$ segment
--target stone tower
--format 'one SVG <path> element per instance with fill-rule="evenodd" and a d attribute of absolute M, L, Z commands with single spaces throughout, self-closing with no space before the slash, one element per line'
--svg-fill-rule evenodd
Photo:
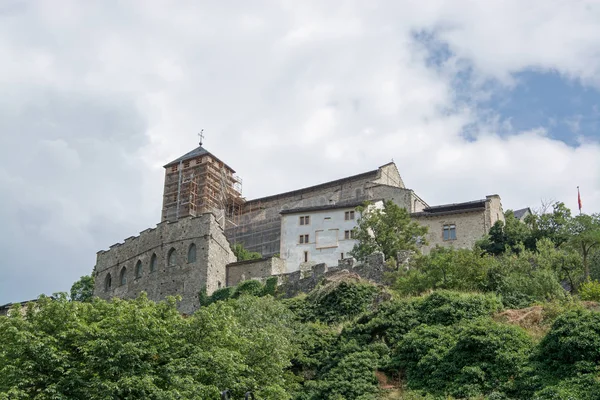
<path fill-rule="evenodd" d="M 243 201 L 241 194 L 241 180 L 235 175 L 235 171 L 201 146 L 165 165 L 165 175 L 163 196 L 162 221 L 175 221 L 190 216 L 197 216 L 211 211 L 216 217 L 219 223 L 224 227 L 225 221 L 239 215 Z"/>

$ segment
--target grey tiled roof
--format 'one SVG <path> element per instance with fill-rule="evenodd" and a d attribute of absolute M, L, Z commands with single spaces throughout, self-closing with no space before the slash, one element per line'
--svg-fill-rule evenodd
<path fill-rule="evenodd" d="M 200 156 L 207 155 L 211 156 L 218 161 L 223 162 L 201 146 L 199 146 L 193 150 L 174 160 L 164 165 L 164 168 L 168 167 L 174 164 L 196 158 Z M 234 172 L 236 172 L 225 163 L 222 163 L 228 168 Z"/>
<path fill-rule="evenodd" d="M 485 209 L 486 199 L 485 199 L 466 202 L 427 207 L 423 211 L 410 214 L 415 217 L 428 216 L 433 216 L 453 214 L 459 213 L 476 211 L 480 211 Z"/>
<path fill-rule="evenodd" d="M 521 219 L 528 213 L 532 214 L 531 213 L 531 209 L 528 207 L 526 208 L 521 209 L 517 210 L 514 210 L 513 213 L 515 217 L 516 218 L 520 220 Z"/>
<path fill-rule="evenodd" d="M 201 146 L 200 146 L 178 158 L 172 161 L 165 165 L 165 167 L 176 163 L 201 156 L 206 154 L 210 154 L 208 151 Z"/>

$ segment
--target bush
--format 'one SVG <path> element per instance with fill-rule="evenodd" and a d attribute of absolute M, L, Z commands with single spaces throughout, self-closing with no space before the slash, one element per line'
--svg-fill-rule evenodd
<path fill-rule="evenodd" d="M 599 400 L 600 384 L 597 379 L 593 374 L 588 374 L 564 380 L 555 385 L 550 386 L 543 389 L 536 393 L 532 400 L 555 400 L 560 399 L 595 400 Z"/>
<path fill-rule="evenodd" d="M 309 318 L 327 323 L 337 323 L 354 317 L 368 310 L 373 303 L 380 290 L 373 284 L 362 282 L 352 282 L 342 281 L 340 282 L 333 282 L 314 290 L 308 295 L 306 299 L 309 305 L 310 313 Z"/>
<path fill-rule="evenodd" d="M 232 296 L 232 298 L 238 298 L 243 295 L 261 296 L 263 289 L 263 285 L 260 281 L 254 280 L 247 280 L 242 282 L 236 286 L 235 291 Z"/>
<path fill-rule="evenodd" d="M 422 325 L 405 336 L 394 353 L 394 359 L 398 366 L 404 369 L 409 387 L 424 390 L 438 395 L 449 394 L 462 398 L 476 396 L 498 390 L 508 392 L 515 391 L 513 379 L 525 373 L 529 355 L 532 349 L 532 343 L 525 331 L 518 327 L 496 323 L 492 319 L 483 318 L 453 327 Z"/>
<path fill-rule="evenodd" d="M 490 316 L 502 308 L 502 304 L 499 298 L 493 294 L 475 294 L 446 291 L 437 291 L 424 298 L 423 302 L 418 306 L 423 323 L 430 324 L 452 325 L 464 319 L 474 319 L 483 316 Z"/>
<path fill-rule="evenodd" d="M 581 299 L 585 301 L 600 301 L 600 282 L 596 281 L 587 281 L 580 286 L 578 292 Z"/>
<path fill-rule="evenodd" d="M 546 364 L 547 369 L 553 376 L 570 376 L 577 372 L 587 372 L 600 363 L 600 314 L 586 310 L 581 309 L 567 312 L 556 319 L 550 330 L 540 343 L 538 359 Z"/>

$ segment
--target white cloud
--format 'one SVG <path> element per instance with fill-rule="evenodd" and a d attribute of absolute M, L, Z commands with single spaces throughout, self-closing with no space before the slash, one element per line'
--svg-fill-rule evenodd
<path fill-rule="evenodd" d="M 586 212 L 600 211 L 600 147 L 585 137 L 576 148 L 547 136 L 545 126 L 529 132 L 516 132 L 510 123 L 478 105 L 500 86 L 514 84 L 512 73 L 528 70 L 552 71 L 597 87 L 600 68 L 599 8 L 596 2 L 532 1 L 389 1 L 336 3 L 312 2 L 224 2 L 207 5 L 192 1 L 172 2 L 156 0 L 130 3 L 32 2 L 0 13 L 0 90 L 8 96 L 0 101 L 0 204 L 6 229 L 0 248 L 10 262 L 1 266 L 0 303 L 35 296 L 41 291 L 66 290 L 76 278 L 91 271 L 96 252 L 159 221 L 164 163 L 195 147 L 199 130 L 205 129 L 205 146 L 236 169 L 244 180 L 244 194 L 251 198 L 289 190 L 369 170 L 394 159 L 407 185 L 432 204 L 470 200 L 494 193 L 500 194 L 507 209 L 538 205 L 540 198 L 555 198 L 575 209 L 575 186 L 580 185 Z M 429 52 L 413 35 L 425 31 L 450 49 L 450 58 L 440 65 L 428 64 Z M 472 80 L 458 94 L 455 85 L 458 75 L 468 70 Z M 26 251 L 34 240 L 45 256 Z M 9 264 L 22 272 L 7 271 Z"/>

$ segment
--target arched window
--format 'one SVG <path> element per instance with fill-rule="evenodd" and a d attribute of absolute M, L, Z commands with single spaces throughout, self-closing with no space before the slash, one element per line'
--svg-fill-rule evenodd
<path fill-rule="evenodd" d="M 127 272 L 125 267 L 124 266 L 121 270 L 120 275 L 120 283 L 121 285 L 125 285 L 127 283 L 127 279 L 126 272 Z"/>
<path fill-rule="evenodd" d="M 142 275 L 142 264 L 141 260 L 138 260 L 136 264 L 135 271 L 135 276 L 136 278 L 140 278 Z"/>
<path fill-rule="evenodd" d="M 168 253 L 167 258 L 167 265 L 170 266 L 175 266 L 177 262 L 176 257 L 176 252 L 174 248 L 171 248 Z"/>
<path fill-rule="evenodd" d="M 151 256 L 150 265 L 150 272 L 154 272 L 155 271 L 157 262 L 157 258 L 156 254 L 154 254 Z"/>
<path fill-rule="evenodd" d="M 196 262 L 196 248 L 195 244 L 192 243 L 189 247 L 188 251 L 187 262 L 190 263 Z"/>
<path fill-rule="evenodd" d="M 105 291 L 107 291 L 111 290 L 112 284 L 112 280 L 110 272 L 109 274 L 107 274 L 105 278 L 104 287 Z"/>

